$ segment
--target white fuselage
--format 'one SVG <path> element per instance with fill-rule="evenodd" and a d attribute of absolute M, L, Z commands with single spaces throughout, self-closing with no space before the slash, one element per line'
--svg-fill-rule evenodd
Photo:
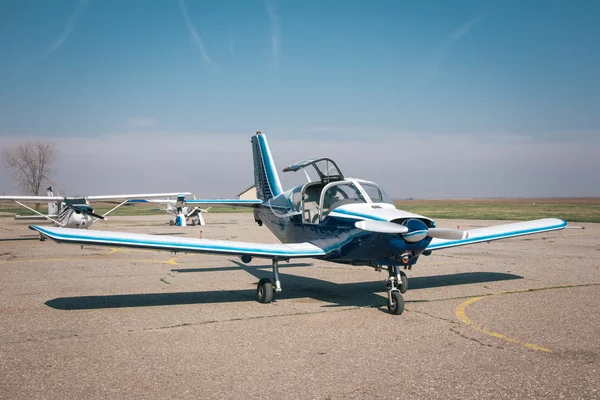
<path fill-rule="evenodd" d="M 69 208 L 64 208 L 57 218 L 60 223 L 65 227 L 70 228 L 86 228 L 90 226 L 94 221 L 93 217 L 85 213 Z"/>

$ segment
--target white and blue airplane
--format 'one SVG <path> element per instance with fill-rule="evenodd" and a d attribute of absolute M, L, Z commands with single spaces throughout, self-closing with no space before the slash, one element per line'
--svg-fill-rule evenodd
<path fill-rule="evenodd" d="M 173 216 L 174 218 L 171 223 L 178 226 L 185 226 L 189 225 L 194 226 L 198 225 L 202 226 L 206 224 L 202 213 L 208 212 L 209 208 L 205 209 L 198 207 L 190 207 L 185 205 L 186 203 L 185 195 L 181 195 L 174 199 L 169 198 L 163 199 L 133 199 L 128 201 L 128 204 L 141 204 L 146 203 L 157 204 L 158 208 L 152 209 L 163 211 Z"/>
<path fill-rule="evenodd" d="M 58 242 L 92 245 L 117 246 L 195 253 L 212 253 L 239 256 L 244 263 L 249 263 L 254 257 L 272 260 L 273 281 L 265 277 L 259 281 L 256 294 L 260 303 L 271 303 L 274 293 L 282 291 L 279 273 L 279 262 L 299 258 L 314 258 L 349 265 L 366 265 L 378 270 L 387 269 L 388 310 L 393 314 L 401 314 L 404 309 L 403 293 L 408 289 L 408 278 L 402 270 L 410 270 L 421 257 L 447 248 L 563 229 L 568 223 L 559 219 L 549 218 L 467 230 L 438 228 L 431 218 L 397 209 L 383 189 L 373 182 L 344 176 L 334 161 L 328 158 L 305 160 L 284 168 L 284 172 L 293 172 L 312 167 L 318 175 L 317 179 L 283 192 L 265 134 L 258 132 L 252 138 L 256 190 L 259 200 L 243 200 L 253 208 L 254 219 L 259 226 L 265 225 L 283 243 L 277 244 L 202 239 L 104 231 L 85 231 L 36 226 L 29 227 L 40 233 L 40 238 L 48 237 Z"/>
<path fill-rule="evenodd" d="M 127 194 L 119 195 L 81 196 L 67 197 L 53 194 L 52 187 L 47 187 L 47 196 L 0 196 L 0 200 L 10 200 L 36 214 L 32 216 L 15 216 L 15 219 L 46 219 L 52 222 L 55 226 L 64 228 L 83 229 L 88 228 L 97 221 L 106 219 L 106 216 L 118 208 L 126 204 L 133 199 L 173 196 L 183 196 L 192 194 L 188 192 L 176 193 Z M 94 201 L 101 202 L 113 202 L 118 201 L 117 205 L 102 215 L 95 213 L 93 208 L 90 203 Z M 24 203 L 39 203 L 47 202 L 48 214 L 44 214 Z"/>
<path fill-rule="evenodd" d="M 174 216 L 174 225 L 181 226 L 186 226 L 190 223 L 193 227 L 197 225 L 202 226 L 206 224 L 205 220 L 202 214 L 207 213 L 210 207 L 204 209 L 197 206 L 189 207 L 187 204 L 197 205 L 202 204 L 226 205 L 235 206 L 245 206 L 263 203 L 257 200 L 233 199 L 196 199 L 195 195 L 192 199 L 187 199 L 183 194 L 174 199 L 132 199 L 127 202 L 132 204 L 147 203 L 153 203 L 161 205 L 159 209 L 168 213 Z"/>

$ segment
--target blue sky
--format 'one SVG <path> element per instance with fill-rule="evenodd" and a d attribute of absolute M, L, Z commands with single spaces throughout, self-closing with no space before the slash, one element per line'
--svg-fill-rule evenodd
<path fill-rule="evenodd" d="M 114 193 L 128 189 L 138 191 L 190 190 L 199 195 L 228 196 L 251 183 L 249 136 L 257 129 L 269 134 L 278 168 L 304 158 L 326 155 L 343 159 L 350 174 L 382 183 L 393 197 L 543 196 L 600 196 L 600 180 L 594 173 L 600 166 L 600 94 L 600 1 L 236 1 L 124 0 L 52 1 L 9 0 L 0 2 L 0 143 L 3 147 L 35 137 L 52 138 L 62 149 L 56 179 L 68 192 Z M 0 192 L 13 193 L 14 185 L 2 170 Z M 94 182 L 76 176 L 72 170 L 83 163 Z M 165 160 L 164 148 L 172 146 L 177 159 Z M 410 190 L 399 183 L 411 180 Z M 113 171 L 123 171 L 116 180 Z"/>

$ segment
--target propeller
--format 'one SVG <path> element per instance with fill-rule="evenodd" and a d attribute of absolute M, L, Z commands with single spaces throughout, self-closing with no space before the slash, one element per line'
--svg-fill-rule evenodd
<path fill-rule="evenodd" d="M 461 240 L 468 237 L 468 233 L 457 229 L 439 228 L 428 228 L 423 221 L 413 218 L 405 221 L 401 224 L 391 222 L 367 220 L 359 221 L 355 223 L 355 227 L 366 231 L 382 233 L 401 234 L 405 241 L 415 243 L 427 237 L 449 240 Z"/>
<path fill-rule="evenodd" d="M 409 228 L 403 225 L 383 221 L 363 220 L 355 223 L 355 227 L 366 231 L 382 233 L 390 233 L 403 234 L 409 232 Z"/>
<path fill-rule="evenodd" d="M 72 205 L 68 205 L 66 206 L 76 211 L 80 211 L 81 213 L 89 215 L 94 217 L 100 219 L 104 220 L 105 218 L 104 216 L 94 213 L 91 208 L 83 208 L 78 206 Z"/>

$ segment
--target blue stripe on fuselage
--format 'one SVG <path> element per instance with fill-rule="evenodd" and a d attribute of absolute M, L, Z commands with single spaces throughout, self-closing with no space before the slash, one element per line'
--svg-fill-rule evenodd
<path fill-rule="evenodd" d="M 379 221 L 388 221 L 387 219 L 368 214 L 364 214 L 356 212 L 343 209 L 335 209 L 330 212 L 334 213 L 333 212 L 346 215 L 353 217 Z"/>

